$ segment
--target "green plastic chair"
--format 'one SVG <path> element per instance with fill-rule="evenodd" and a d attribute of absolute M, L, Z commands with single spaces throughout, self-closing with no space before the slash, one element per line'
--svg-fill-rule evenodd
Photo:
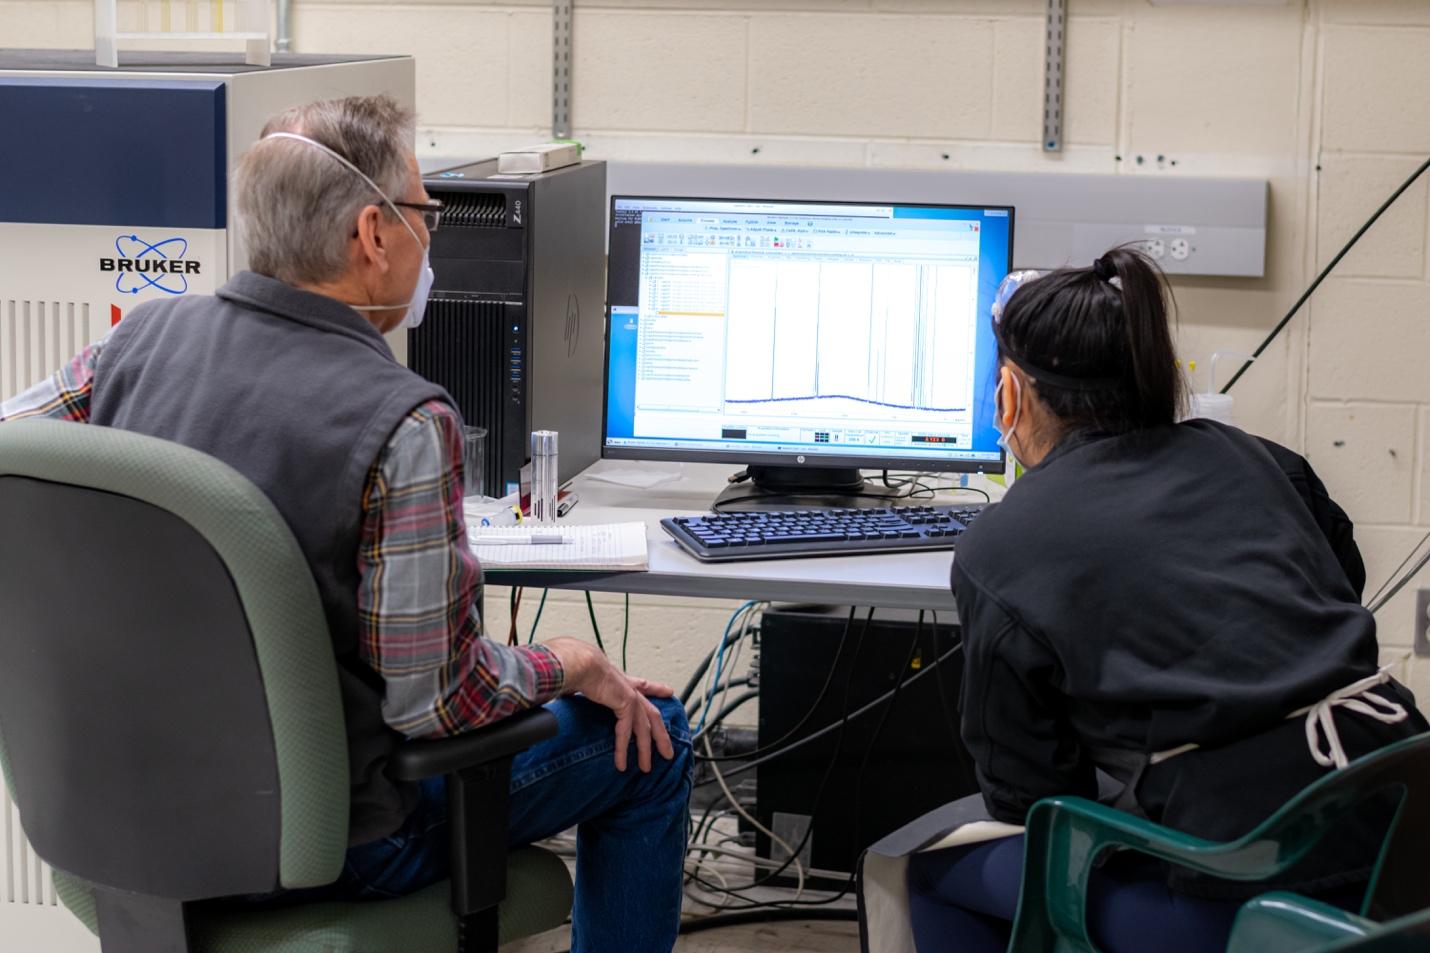
<path fill-rule="evenodd" d="M 1357 953 L 1421 953 L 1430 948 L 1430 909 L 1385 923 L 1379 923 L 1292 893 L 1272 892 L 1248 901 L 1238 913 L 1227 953 L 1341 953 L 1348 950 Z"/>
<path fill-rule="evenodd" d="M 570 911 L 572 885 L 564 861 L 545 850 L 507 848 L 510 765 L 516 752 L 556 733 L 555 716 L 538 709 L 458 738 L 399 744 L 387 770 L 400 781 L 445 776 L 452 819 L 452 880 L 397 900 L 258 907 L 231 899 L 326 885 L 338 878 L 346 850 L 350 798 L 345 730 L 333 650 L 316 586 L 297 542 L 270 500 L 234 469 L 192 449 L 120 430 L 43 419 L 0 423 L 0 766 L 31 845 L 54 870 L 58 897 L 98 937 L 104 953 L 441 953 L 496 949 L 498 943 L 560 926 Z"/>
<path fill-rule="evenodd" d="M 1385 747 L 1312 784 L 1255 829 L 1236 841 L 1220 843 L 1200 839 L 1081 798 L 1050 798 L 1036 803 L 1028 815 L 1023 882 L 1010 953 L 1097 953 L 1086 928 L 1086 897 L 1094 860 L 1107 849 L 1131 849 L 1199 872 L 1234 881 L 1259 881 L 1278 875 L 1303 858 L 1339 820 L 1370 798 L 1388 794 L 1397 805 L 1358 917 L 1294 894 L 1270 893 L 1249 902 L 1239 913 L 1227 953 L 1308 953 L 1325 950 L 1398 950 L 1402 937 L 1425 938 L 1430 927 L 1422 912 L 1430 907 L 1430 878 L 1423 874 L 1424 859 L 1430 855 L 1430 732 Z"/>

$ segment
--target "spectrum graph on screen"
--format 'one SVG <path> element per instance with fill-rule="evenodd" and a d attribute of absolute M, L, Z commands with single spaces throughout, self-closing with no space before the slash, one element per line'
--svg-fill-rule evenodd
<path fill-rule="evenodd" d="M 1006 209 L 617 198 L 613 210 L 607 445 L 674 449 L 833 453 L 870 457 L 891 455 L 975 460 L 999 458 L 984 378 L 993 374 L 987 302 L 1007 266 L 1008 223 Z"/>

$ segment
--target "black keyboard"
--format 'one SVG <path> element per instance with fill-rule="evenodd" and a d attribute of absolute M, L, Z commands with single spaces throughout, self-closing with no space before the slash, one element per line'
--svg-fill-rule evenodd
<path fill-rule="evenodd" d="M 896 506 L 874 509 L 830 508 L 781 511 L 754 511 L 661 519 L 661 524 L 682 548 L 703 562 L 952 549 L 957 538 L 981 512 L 985 503 L 936 506 Z"/>

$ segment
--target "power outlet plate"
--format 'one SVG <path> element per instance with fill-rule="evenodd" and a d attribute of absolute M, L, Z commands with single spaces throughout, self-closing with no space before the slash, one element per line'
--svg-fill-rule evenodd
<path fill-rule="evenodd" d="M 1430 589 L 1420 589 L 1417 593 L 1415 613 L 1414 650 L 1416 656 L 1430 656 Z"/>

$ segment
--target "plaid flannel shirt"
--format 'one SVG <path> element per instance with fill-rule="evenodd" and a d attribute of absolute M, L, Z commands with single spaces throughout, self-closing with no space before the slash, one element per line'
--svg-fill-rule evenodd
<path fill-rule="evenodd" d="M 385 679 L 384 720 L 407 737 L 435 737 L 460 733 L 552 699 L 561 693 L 565 674 L 554 652 L 541 645 L 510 647 L 483 637 L 481 616 L 482 572 L 469 548 L 462 506 L 462 442 L 460 418 L 450 404 L 435 399 L 413 409 L 399 424 L 368 473 L 363 495 L 358 559 L 360 581 L 357 593 L 360 657 Z M 87 423 L 95 370 L 105 341 L 88 347 L 52 376 L 0 406 L 0 421 L 34 415 Z"/>

